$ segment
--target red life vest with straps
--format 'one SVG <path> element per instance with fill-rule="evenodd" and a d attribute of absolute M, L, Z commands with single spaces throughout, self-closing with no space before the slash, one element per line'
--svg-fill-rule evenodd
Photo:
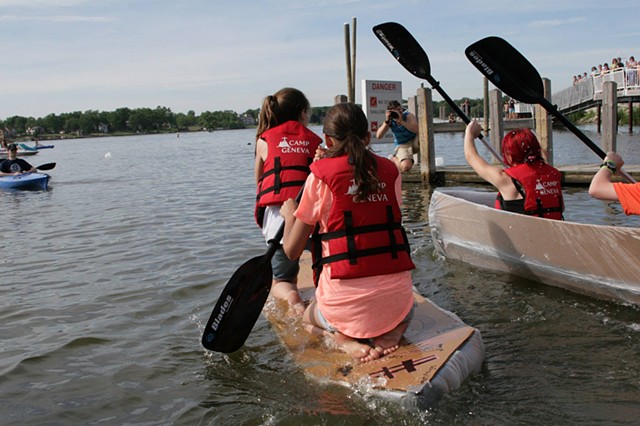
<path fill-rule="evenodd" d="M 523 210 L 511 208 L 508 205 L 511 201 L 505 201 L 499 193 L 496 202 L 496 208 L 541 217 L 552 219 L 563 219 L 562 213 L 564 208 L 561 183 L 562 179 L 561 172 L 544 162 L 540 162 L 533 165 L 525 164 L 521 164 L 504 170 L 506 174 L 511 177 L 519 193 L 524 197 Z"/>
<path fill-rule="evenodd" d="M 265 207 L 271 205 L 278 205 L 290 198 L 296 198 L 310 171 L 309 166 L 314 158 L 316 150 L 322 142 L 321 138 L 297 121 L 288 121 L 262 133 L 261 138 L 268 144 L 268 151 L 263 168 L 263 173 L 258 182 L 256 200 L 256 222 L 262 227 L 262 217 Z"/>
<path fill-rule="evenodd" d="M 357 188 L 354 183 L 353 166 L 349 165 L 347 156 L 331 158 L 325 158 L 312 164 L 311 169 L 315 176 L 327 184 L 333 197 L 326 233 L 313 235 L 314 272 L 317 280 L 323 265 L 331 263 L 331 278 L 354 278 L 381 275 L 410 270 L 415 268 L 410 256 L 410 249 L 406 233 L 401 223 L 401 212 L 397 202 L 395 190 L 395 182 L 399 173 L 397 168 L 391 161 L 375 156 L 377 163 L 377 174 L 380 180 L 380 191 L 369 195 L 365 201 L 355 201 Z M 321 242 L 326 242 L 324 251 Z"/>

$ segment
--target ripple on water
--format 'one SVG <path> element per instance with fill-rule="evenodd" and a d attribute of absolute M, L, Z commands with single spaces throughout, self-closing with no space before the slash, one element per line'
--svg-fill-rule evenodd
<path fill-rule="evenodd" d="M 543 285 L 435 257 L 428 227 L 427 207 L 432 189 L 405 184 L 403 212 L 416 266 L 413 277 L 420 292 L 482 331 L 486 353 L 484 369 L 427 412 L 408 413 L 391 404 L 364 397 L 355 390 L 308 381 L 292 361 L 265 319 L 260 318 L 242 350 L 228 355 L 207 352 L 199 345 L 203 327 L 223 286 L 241 264 L 267 250 L 260 231 L 253 222 L 254 181 L 252 166 L 255 130 L 193 134 L 165 135 L 60 141 L 40 159 L 57 162 L 50 191 L 0 195 L 4 250 L 0 260 L 3 280 L 0 284 L 0 379 L 2 383 L 0 410 L 5 424 L 228 424 L 228 419 L 247 424 L 579 424 L 632 423 L 640 417 L 637 402 L 640 397 L 640 339 L 637 309 L 601 302 Z M 618 206 L 593 201 L 582 189 L 567 190 L 568 218 L 621 225 L 639 223 L 621 214 Z M 438 156 L 445 156 L 445 164 L 463 164 L 460 134 L 437 140 Z M 578 143 L 553 137 L 559 150 L 567 146 L 580 158 Z"/>

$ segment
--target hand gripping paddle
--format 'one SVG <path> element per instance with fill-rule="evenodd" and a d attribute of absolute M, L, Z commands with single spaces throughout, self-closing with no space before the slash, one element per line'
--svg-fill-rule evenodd
<path fill-rule="evenodd" d="M 272 270 L 271 261 L 279 245 L 284 233 L 284 224 L 283 222 L 274 238 L 269 241 L 269 246 L 265 254 L 253 258 L 243 264 L 232 276 L 221 293 L 205 327 L 202 338 L 202 345 L 209 350 L 226 353 L 234 352 L 242 347 L 253 328 L 267 300 L 272 284 Z M 303 192 L 303 187 L 295 200 L 299 202 Z"/>

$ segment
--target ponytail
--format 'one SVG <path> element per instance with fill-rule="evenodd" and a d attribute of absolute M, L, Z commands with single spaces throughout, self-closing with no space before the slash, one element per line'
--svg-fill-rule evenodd
<path fill-rule="evenodd" d="M 377 173 L 377 163 L 373 153 L 367 148 L 368 138 L 370 137 L 367 118 L 361 108 L 352 103 L 340 103 L 332 107 L 326 114 L 323 132 L 333 138 L 334 144 L 326 153 L 327 158 L 347 155 L 349 164 L 353 166 L 355 183 L 358 189 L 355 198 L 359 201 L 365 200 L 369 194 L 378 192 L 380 183 Z"/>
<path fill-rule="evenodd" d="M 310 104 L 307 98 L 300 90 L 292 88 L 283 88 L 275 93 L 264 98 L 259 114 L 256 135 L 256 139 L 260 138 L 263 132 L 267 130 L 289 121 L 299 121 L 304 111 L 310 109 Z"/>

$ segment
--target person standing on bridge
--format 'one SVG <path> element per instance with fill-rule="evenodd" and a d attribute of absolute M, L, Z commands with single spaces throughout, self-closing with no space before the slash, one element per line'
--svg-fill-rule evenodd
<path fill-rule="evenodd" d="M 638 64 L 635 59 L 634 56 L 630 56 L 626 64 L 627 74 L 627 84 L 630 86 L 636 86 L 638 82 L 637 73 L 638 73 L 637 68 Z"/>
<path fill-rule="evenodd" d="M 502 151 L 503 161 L 507 168 L 496 165 L 492 165 L 479 155 L 475 145 L 475 139 L 479 136 L 482 129 L 478 122 L 474 119 L 468 125 L 465 132 L 464 147 L 465 157 L 468 163 L 478 175 L 497 188 L 499 192 L 496 200 L 495 207 L 502 210 L 552 219 L 563 219 L 564 206 L 561 183 L 561 172 L 545 162 L 539 142 L 533 132 L 527 128 L 512 130 L 505 135 L 502 142 Z"/>
<path fill-rule="evenodd" d="M 640 183 L 634 183 L 612 182 L 611 179 L 624 165 L 624 161 L 620 155 L 610 150 L 606 155 L 601 165 L 599 170 L 592 179 L 589 189 L 589 194 L 594 198 L 605 201 L 619 201 L 626 215 L 640 215 Z"/>

